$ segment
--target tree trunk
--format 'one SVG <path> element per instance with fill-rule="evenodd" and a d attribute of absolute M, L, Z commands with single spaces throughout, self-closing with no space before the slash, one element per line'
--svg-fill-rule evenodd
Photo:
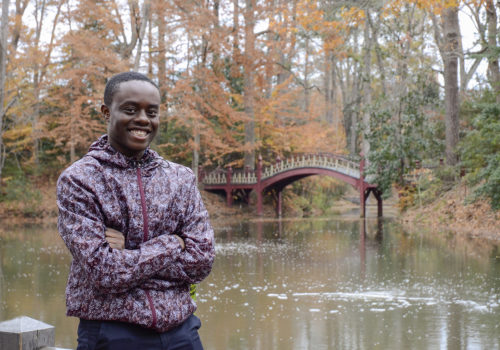
<path fill-rule="evenodd" d="M 496 97 L 496 103 L 500 104 L 500 74 L 498 54 L 499 53 L 495 51 L 498 49 L 497 44 L 497 15 L 495 7 L 493 0 L 487 0 L 486 3 L 487 23 L 488 61 L 488 77 L 492 89 L 495 93 Z"/>
<path fill-rule="evenodd" d="M 238 0 L 233 0 L 233 53 L 232 51 L 233 57 L 233 62 L 238 62 L 239 60 L 239 16 L 240 12 Z"/>
<path fill-rule="evenodd" d="M 361 99 L 360 94 L 362 79 L 361 68 L 358 60 L 348 59 L 338 63 L 338 70 L 336 68 L 337 80 L 340 90 L 342 105 L 342 114 L 343 118 L 342 122 L 345 131 L 349 153 L 354 156 L 358 156 L 358 124 L 360 104 Z M 354 50 L 354 54 L 357 58 L 362 55 L 358 50 L 360 46 L 359 41 L 359 30 L 352 30 L 352 45 Z"/>
<path fill-rule="evenodd" d="M 283 83 L 289 79 L 292 74 L 291 72 L 292 66 L 292 60 L 294 55 L 295 47 L 295 36 L 294 32 L 289 30 L 290 28 L 294 28 L 294 23 L 293 14 L 296 10 L 296 0 L 293 0 L 292 19 L 292 23 L 289 22 L 288 14 L 284 19 L 284 23 L 282 23 L 289 32 L 290 36 L 290 39 L 287 39 L 282 36 L 277 37 L 276 47 L 278 52 L 279 62 L 280 69 L 277 75 L 277 84 L 279 85 Z M 278 7 L 280 8 L 283 6 L 288 6 L 288 1 L 282 3 L 282 1 L 278 1 Z M 288 43 L 290 46 L 288 49 L 288 53 L 283 52 L 286 47 L 284 40 L 289 40 Z"/>
<path fill-rule="evenodd" d="M 33 126 L 32 124 L 33 142 L 33 154 L 35 166 L 37 169 L 39 166 L 39 150 L 40 148 L 39 143 L 41 132 L 39 124 L 40 114 L 40 75 L 38 69 L 38 64 L 36 64 L 34 78 L 33 86 L 34 92 L 33 91 L 34 104 L 32 120 Z"/>
<path fill-rule="evenodd" d="M 26 9 L 28 4 L 29 4 L 30 0 L 16 0 L 16 10 L 14 24 L 12 31 L 12 41 L 11 45 L 12 49 L 12 52 L 16 52 L 21 34 L 22 26 L 23 28 L 22 22 L 22 18 Z"/>
<path fill-rule="evenodd" d="M 456 165 L 458 162 L 457 147 L 459 139 L 459 100 L 458 75 L 459 41 L 461 41 L 459 29 L 458 12 L 458 7 L 450 7 L 443 10 L 442 16 L 443 30 L 443 55 L 444 73 L 445 95 L 445 122 L 446 144 L 446 160 L 448 165 Z"/>
<path fill-rule="evenodd" d="M 198 183 L 199 163 L 199 159 L 200 139 L 200 134 L 198 128 L 198 124 L 195 120 L 194 133 L 194 143 L 193 152 L 192 169 L 195 175 L 196 181 L 196 183 Z"/>
<path fill-rule="evenodd" d="M 159 4 L 157 11 L 158 40 L 158 57 L 157 55 L 158 63 L 158 84 L 161 96 L 161 100 L 162 104 L 166 102 L 167 94 L 167 87 L 166 83 L 167 79 L 166 73 L 167 69 L 166 64 L 167 64 L 166 53 L 166 37 L 167 27 L 165 17 L 165 12 L 163 4 Z"/>
<path fill-rule="evenodd" d="M 151 77 L 153 76 L 153 60 L 154 62 L 153 55 L 153 34 L 152 30 L 153 24 L 152 17 L 148 22 L 148 76 Z"/>
<path fill-rule="evenodd" d="M 246 6 L 244 13 L 245 23 L 245 47 L 243 87 L 244 101 L 244 109 L 247 120 L 244 126 L 244 137 L 245 145 L 244 166 L 254 170 L 255 164 L 255 126 L 254 103 L 254 63 L 253 65 L 254 56 L 255 34 L 254 36 L 255 17 L 254 19 L 255 0 L 245 0 Z"/>
<path fill-rule="evenodd" d="M 33 68 L 33 98 L 34 102 L 32 118 L 33 152 L 35 167 L 38 168 L 39 164 L 39 140 L 41 133 L 39 126 L 40 110 L 40 100 L 39 102 L 41 79 L 40 64 L 35 61 Z M 38 0 L 35 4 L 36 35 L 34 43 L 35 53 L 37 56 L 41 54 L 39 51 L 39 47 L 45 12 L 46 10 L 46 1 L 38 2 Z"/>
<path fill-rule="evenodd" d="M 332 68 L 333 60 L 331 56 L 334 54 L 329 50 L 325 50 L 325 54 L 324 77 L 324 89 L 325 109 L 325 113 L 324 118 L 327 123 L 331 124 L 333 120 L 333 93 L 334 89 L 333 84 L 333 73 L 332 75 L 333 67 Z"/>
<path fill-rule="evenodd" d="M 382 50 L 378 41 L 378 35 L 380 27 L 381 20 L 379 20 L 381 16 L 378 12 L 375 24 L 371 17 L 367 17 L 368 24 L 370 25 L 372 36 L 372 41 L 375 46 L 374 50 L 376 55 L 377 63 L 378 68 L 380 76 L 380 82 L 382 86 L 382 91 L 383 95 L 387 95 L 387 84 L 386 77 L 385 68 L 382 56 Z"/>
<path fill-rule="evenodd" d="M 5 97 L 6 73 L 7 53 L 8 55 L 7 40 L 9 3 L 9 1 L 4 0 L 2 3 L 2 13 L 0 37 L 0 184 L 1 186 L 2 172 L 3 166 L 5 161 L 4 156 L 3 134 L 3 121 L 5 110 L 4 111 Z"/>
<path fill-rule="evenodd" d="M 369 156 L 368 155 L 370 151 L 370 145 L 367 136 L 370 132 L 370 113 L 369 108 L 371 104 L 372 100 L 371 81 L 371 61 L 372 41 L 370 37 L 370 26 L 367 20 L 365 24 L 364 33 L 364 43 L 363 62 L 364 66 L 363 71 L 363 98 L 364 102 L 363 121 L 363 130 L 362 151 L 365 158 Z M 369 13 L 367 10 L 367 17 L 371 15 Z M 368 166 L 368 162 L 366 161 L 366 166 Z"/>
<path fill-rule="evenodd" d="M 150 0 L 144 0 L 144 1 L 141 13 L 141 23 L 139 32 L 138 37 L 138 42 L 136 54 L 134 64 L 134 71 L 138 71 L 140 65 L 140 61 L 142 52 L 142 48 L 143 40 L 145 33 L 147 25 L 150 19 Z"/>
<path fill-rule="evenodd" d="M 304 100 L 303 109 L 306 114 L 309 115 L 310 103 L 309 79 L 309 65 L 310 47 L 309 42 L 310 44 L 310 39 L 308 35 L 307 35 L 305 39 L 305 48 L 304 69 Z"/>

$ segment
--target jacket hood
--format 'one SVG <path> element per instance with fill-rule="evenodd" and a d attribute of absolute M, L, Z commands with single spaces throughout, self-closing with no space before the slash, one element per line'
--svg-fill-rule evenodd
<path fill-rule="evenodd" d="M 108 141 L 108 135 L 102 135 L 98 140 L 92 143 L 86 156 L 93 157 L 101 163 L 118 168 L 140 168 L 144 170 L 146 174 L 162 164 L 163 163 L 168 164 L 168 162 L 164 162 L 162 158 L 158 155 L 159 154 L 148 147 L 145 151 L 141 159 L 139 160 L 127 157 L 113 148 Z"/>

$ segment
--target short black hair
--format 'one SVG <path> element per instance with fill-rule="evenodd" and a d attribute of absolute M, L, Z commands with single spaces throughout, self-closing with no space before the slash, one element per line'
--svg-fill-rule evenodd
<path fill-rule="evenodd" d="M 145 81 L 150 83 L 158 89 L 158 85 L 146 76 L 137 72 L 131 71 L 129 72 L 125 72 L 119 73 L 111 77 L 107 82 L 105 87 L 104 96 L 104 104 L 109 107 L 112 103 L 113 97 L 119 85 L 124 82 L 136 80 Z"/>

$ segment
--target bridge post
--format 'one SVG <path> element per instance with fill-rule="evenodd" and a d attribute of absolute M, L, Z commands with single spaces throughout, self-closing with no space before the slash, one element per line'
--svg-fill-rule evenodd
<path fill-rule="evenodd" d="M 226 198 L 227 206 L 231 206 L 232 204 L 232 190 L 231 186 L 232 172 L 232 168 L 230 165 L 227 170 L 226 180 L 226 186 L 225 190 L 226 194 Z"/>
<path fill-rule="evenodd" d="M 359 184 L 360 200 L 360 217 L 363 218 L 366 216 L 366 202 L 365 189 L 364 172 L 365 160 L 362 153 L 361 154 L 362 159 L 361 157 L 359 168 L 360 174 Z"/>
<path fill-rule="evenodd" d="M 377 200 L 377 215 L 379 218 L 383 216 L 383 203 L 382 196 L 381 192 L 377 189 L 375 189 L 372 191 Z"/>
<path fill-rule="evenodd" d="M 257 200 L 257 213 L 258 215 L 262 215 L 263 205 L 262 190 L 261 186 L 262 168 L 262 157 L 259 153 L 257 168 L 257 182 L 255 190 L 256 190 Z"/>

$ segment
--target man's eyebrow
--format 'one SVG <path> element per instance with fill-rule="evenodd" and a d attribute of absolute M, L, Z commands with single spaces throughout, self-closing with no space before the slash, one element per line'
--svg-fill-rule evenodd
<path fill-rule="evenodd" d="M 128 101 L 124 101 L 121 105 L 120 103 L 120 108 L 121 106 L 132 105 L 140 105 L 140 102 L 139 102 L 132 100 L 126 100 Z M 148 104 L 148 108 L 155 107 L 159 108 L 161 104 L 157 104 L 153 103 L 154 104 Z"/>

